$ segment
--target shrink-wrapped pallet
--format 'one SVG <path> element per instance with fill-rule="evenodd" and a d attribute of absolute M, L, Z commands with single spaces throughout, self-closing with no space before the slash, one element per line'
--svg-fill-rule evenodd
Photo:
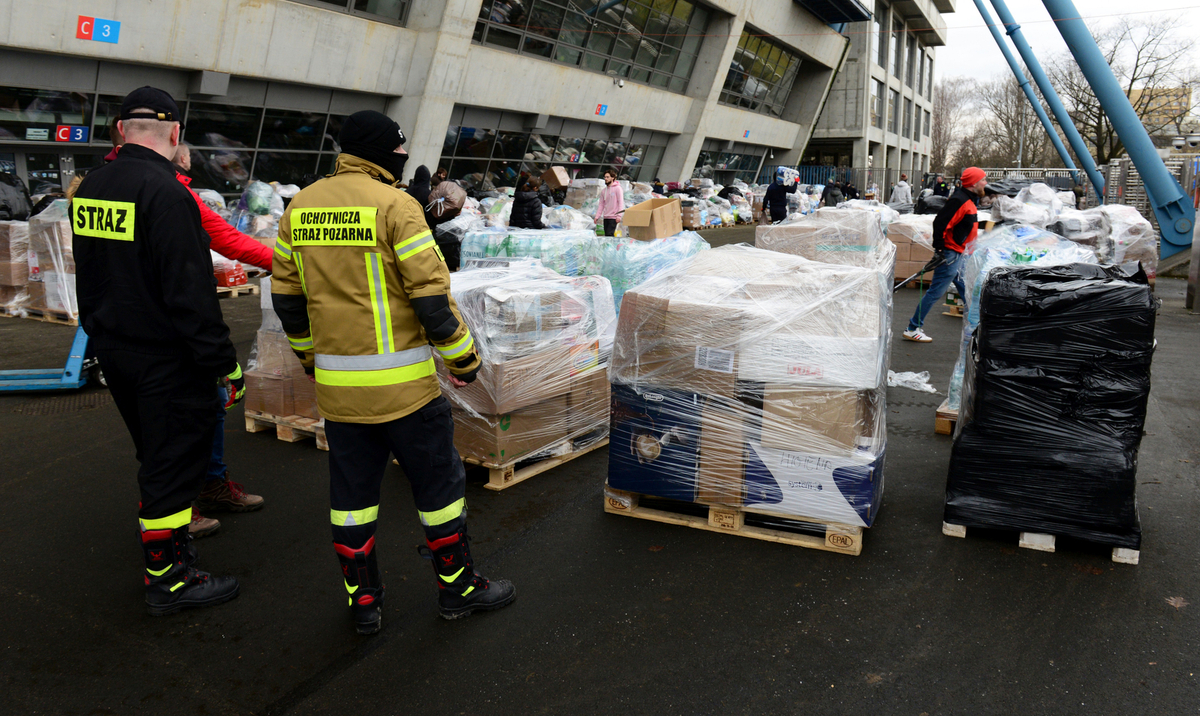
<path fill-rule="evenodd" d="M 977 307 L 978 322 L 968 358 L 963 400 L 952 452 L 946 490 L 945 521 L 950 524 L 1065 535 L 1132 550 L 1141 547 L 1136 495 L 1138 451 L 1145 423 L 1157 306 L 1144 272 L 1137 268 L 1073 264 L 1047 267 L 1000 267 L 987 274 Z"/>
<path fill-rule="evenodd" d="M 891 305 L 890 244 L 883 240 L 887 270 L 849 265 L 834 265 L 744 246 L 729 246 L 700 253 L 673 266 L 626 293 L 620 314 L 609 377 L 614 384 L 608 486 L 621 490 L 691 502 L 740 506 L 754 511 L 869 527 L 877 514 L 883 490 L 883 460 L 886 443 L 886 391 Z"/>
<path fill-rule="evenodd" d="M 296 416 L 315 419 L 320 419 L 314 388 L 299 359 L 291 348 L 278 317 L 275 313 L 271 302 L 270 277 L 263 277 L 260 286 L 260 304 L 262 311 L 262 322 L 255 338 L 247 364 L 245 409 L 282 417 Z"/>
<path fill-rule="evenodd" d="M 878 212 L 862 209 L 821 208 L 801 219 L 776 225 L 757 226 L 755 244 L 757 248 L 800 256 L 813 261 L 874 269 L 891 273 L 894 251 L 887 239 Z"/>
<path fill-rule="evenodd" d="M 55 200 L 49 207 L 29 220 L 29 252 L 36 258 L 30 260 L 30 282 L 42 283 L 37 296 L 31 291 L 30 309 L 42 312 L 52 312 L 74 319 L 78 319 L 78 313 L 71 225 L 68 215 L 68 200 Z"/>
<path fill-rule="evenodd" d="M 473 261 L 451 277 L 451 292 L 471 332 L 482 363 L 476 380 L 461 389 L 450 385 L 444 366 L 438 365 L 443 392 L 451 402 L 456 426 L 455 442 L 460 454 L 477 462 L 499 466 L 535 456 L 584 436 L 599 439 L 608 432 L 608 384 L 605 371 L 616 318 L 610 283 L 601 276 L 567 277 L 545 268 L 538 260 L 496 258 Z"/>

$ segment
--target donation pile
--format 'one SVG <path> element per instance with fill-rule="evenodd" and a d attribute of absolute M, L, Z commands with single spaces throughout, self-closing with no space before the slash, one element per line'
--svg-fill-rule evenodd
<path fill-rule="evenodd" d="M 40 213 L 30 218 L 28 225 L 28 283 L 26 287 L 27 301 L 20 310 L 41 314 L 51 313 L 67 319 L 78 319 L 75 266 L 73 254 L 73 235 L 68 214 L 69 202 L 65 199 L 58 199 Z"/>
<path fill-rule="evenodd" d="M 262 181 L 251 181 L 243 192 L 228 221 L 232 225 L 240 231 L 258 240 L 266 245 L 273 247 L 278 234 L 278 224 L 284 213 L 284 196 L 280 193 L 279 189 L 290 190 L 295 186 L 275 187 Z"/>
<path fill-rule="evenodd" d="M 965 306 L 960 354 L 951 377 L 948 392 L 947 407 L 952 410 L 959 410 L 964 371 L 970 352 L 970 342 L 980 318 L 980 295 L 989 273 L 1002 266 L 1033 266 L 1040 267 L 1078 263 L 1098 263 L 1095 254 L 1086 247 L 1037 228 L 1018 225 L 1006 225 L 986 233 L 967 246 L 962 277 L 967 294 L 964 298 Z"/>
<path fill-rule="evenodd" d="M 858 526 L 871 526 L 881 504 L 886 436 L 886 390 L 891 308 L 890 249 L 880 252 L 887 271 L 874 266 L 829 264 L 745 246 L 727 246 L 703 252 L 672 266 L 627 292 L 621 308 L 609 375 L 613 390 L 608 486 L 618 490 L 690 502 L 744 507 L 753 511 Z M 851 252 L 834 252 L 845 259 Z"/>
<path fill-rule="evenodd" d="M 29 224 L 24 221 L 0 221 L 0 309 L 9 314 L 16 314 L 29 300 L 28 286 L 29 282 Z"/>
<path fill-rule="evenodd" d="M 968 362 L 962 407 L 953 446 L 946 491 L 945 520 L 949 524 L 1064 535 L 1129 549 L 1139 549 L 1141 536 L 1136 501 L 1137 456 L 1145 422 L 1157 305 L 1144 272 L 1130 267 L 1072 264 L 1052 267 L 1002 267 L 989 272 L 974 312 L 979 319 Z"/>
<path fill-rule="evenodd" d="M 297 416 L 302 418 L 321 419 L 317 409 L 315 386 L 304 372 L 303 366 L 293 351 L 281 324 L 272 307 L 270 277 L 263 277 L 261 281 L 260 305 L 262 310 L 262 321 L 253 344 L 245 373 L 246 391 L 244 409 L 279 417 Z"/>
<path fill-rule="evenodd" d="M 874 269 L 888 274 L 889 283 L 894 270 L 893 263 L 897 252 L 886 238 L 881 222 L 881 214 L 875 211 L 859 209 L 819 208 L 809 216 L 775 225 L 761 225 L 756 228 L 756 248 L 800 256 L 813 261 Z"/>
<path fill-rule="evenodd" d="M 484 465 L 499 466 L 529 458 L 578 439 L 601 439 L 607 434 L 609 394 L 606 368 L 616 316 L 609 281 L 599 276 L 567 277 L 548 269 L 535 259 L 500 259 L 475 260 L 451 275 L 451 292 L 471 332 L 482 363 L 477 379 L 463 389 L 452 388 L 439 359 L 439 379 L 454 411 L 456 447 L 461 456 Z"/>
<path fill-rule="evenodd" d="M 894 276 L 896 280 L 902 280 L 919 272 L 933 257 L 934 251 L 932 242 L 934 215 L 904 214 L 890 224 L 887 230 L 888 239 L 896 246 L 897 255 Z"/>

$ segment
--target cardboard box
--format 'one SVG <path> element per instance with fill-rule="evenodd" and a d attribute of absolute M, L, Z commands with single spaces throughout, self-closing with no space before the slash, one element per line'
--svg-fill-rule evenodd
<path fill-rule="evenodd" d="M 315 384 L 306 375 L 292 376 L 293 408 L 294 414 L 305 418 L 320 419 L 321 417 L 318 409 Z"/>
<path fill-rule="evenodd" d="M 628 230 L 630 237 L 639 240 L 650 240 L 674 236 L 682 231 L 681 205 L 678 199 L 661 198 L 649 200 L 628 208 L 624 211 L 623 222 Z"/>
<path fill-rule="evenodd" d="M 906 240 L 900 241 L 891 238 L 889 233 L 889 237 L 896 248 L 896 262 L 903 262 L 908 261 L 912 244 L 911 242 Z"/>
<path fill-rule="evenodd" d="M 913 261 L 897 261 L 894 275 L 896 280 L 901 280 L 905 279 L 921 270 L 928 261 Z M 924 275 L 925 282 L 928 283 L 933 273 L 931 272 Z"/>
<path fill-rule="evenodd" d="M 870 393 L 846 390 L 810 389 L 774 384 L 764 388 L 761 444 L 766 447 L 801 452 L 833 454 L 850 454 L 872 437 L 873 424 Z"/>
<path fill-rule="evenodd" d="M 11 262 L 7 261 L 0 261 L 0 286 L 6 286 L 10 287 L 23 286 L 28 283 L 29 273 L 28 260 Z"/>
<path fill-rule="evenodd" d="M 561 442 L 569 435 L 570 409 L 568 395 L 564 394 L 505 414 L 483 414 L 481 419 L 456 406 L 452 406 L 455 428 L 454 443 L 460 455 L 494 465 L 503 465 L 535 454 Z"/>
<path fill-rule="evenodd" d="M 466 387 L 455 391 L 455 395 L 478 413 L 495 415 L 506 414 L 558 396 L 564 396 L 571 391 L 571 354 L 568 348 L 550 348 L 528 356 L 496 363 L 485 362 L 479 372 L 477 379 Z"/>
<path fill-rule="evenodd" d="M 570 421 L 569 430 L 572 435 L 589 431 L 601 427 L 607 427 L 611 402 L 611 386 L 609 382 L 606 368 L 602 366 L 572 378 L 572 387 L 569 396 L 569 411 Z"/>
<path fill-rule="evenodd" d="M 888 257 L 883 249 L 886 241 L 878 214 L 867 210 L 820 209 L 798 222 L 791 224 L 761 226 L 757 228 L 755 246 L 763 249 L 796 255 L 812 260 L 827 263 L 870 268 L 880 270 Z"/>
<path fill-rule="evenodd" d="M 29 235 L 28 222 L 20 221 L 0 221 L 0 262 L 27 262 L 29 243 Z"/>
<path fill-rule="evenodd" d="M 706 402 L 701 414 L 701 428 L 697 477 L 697 502 L 737 506 L 742 504 L 744 494 L 743 479 L 745 460 L 745 436 L 744 425 L 749 409 L 740 403 L 710 397 Z"/>
<path fill-rule="evenodd" d="M 685 207 L 681 209 L 681 224 L 683 229 L 694 230 L 703 227 L 702 221 L 701 210 L 697 205 L 691 207 Z"/>
<path fill-rule="evenodd" d="M 255 371 L 245 371 L 246 386 L 245 409 L 283 417 L 295 414 L 293 391 L 293 380 L 287 377 Z"/>
<path fill-rule="evenodd" d="M 0 285 L 0 307 L 3 307 L 15 301 L 20 293 L 25 290 L 25 287 L 17 287 Z"/>
<path fill-rule="evenodd" d="M 542 181 L 546 184 L 553 190 L 564 188 L 569 186 L 571 181 L 567 171 L 564 167 L 558 166 L 547 169 L 541 176 Z"/>
<path fill-rule="evenodd" d="M 908 260 L 919 263 L 924 264 L 933 258 L 934 253 L 933 249 L 914 242 L 911 246 Z"/>
<path fill-rule="evenodd" d="M 614 488 L 649 495 L 691 502 L 696 501 L 701 415 L 706 400 L 698 394 L 666 390 L 647 389 L 639 393 L 628 386 L 613 384 L 612 389 L 608 484 Z"/>
<path fill-rule="evenodd" d="M 744 483 L 744 506 L 755 511 L 793 517 L 807 517 L 819 520 L 869 528 L 877 516 L 882 498 L 884 483 L 884 454 L 865 452 L 847 456 L 784 450 L 767 447 L 753 440 L 747 443 Z"/>

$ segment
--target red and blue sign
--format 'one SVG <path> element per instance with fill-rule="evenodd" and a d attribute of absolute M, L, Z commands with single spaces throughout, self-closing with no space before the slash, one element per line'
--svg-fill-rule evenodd
<path fill-rule="evenodd" d="M 89 134 L 89 127 L 85 126 L 67 125 L 57 125 L 55 133 L 55 141 L 60 142 L 70 142 L 87 143 Z"/>
<path fill-rule="evenodd" d="M 750 133 L 747 129 L 744 133 L 744 138 L 748 138 Z"/>
<path fill-rule="evenodd" d="M 605 116 L 607 112 L 608 105 L 604 104 L 598 104 L 594 115 L 601 116 Z"/>
<path fill-rule="evenodd" d="M 78 15 L 76 39 L 90 40 L 118 44 L 121 23 L 117 21 Z"/>

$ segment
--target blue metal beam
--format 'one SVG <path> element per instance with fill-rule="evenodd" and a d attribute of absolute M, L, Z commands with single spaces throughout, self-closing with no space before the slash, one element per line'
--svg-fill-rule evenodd
<path fill-rule="evenodd" d="M 982 0 L 974 0 L 978 10 L 1014 74 L 1018 79 L 1020 86 L 1066 167 L 1072 171 L 1072 177 L 1074 181 L 1079 182 L 1077 168 L 1075 164 L 1035 93 L 1027 76 L 1013 55 L 998 27 L 994 22 Z"/>
<path fill-rule="evenodd" d="M 1158 221 L 1163 240 L 1160 249 L 1163 259 L 1181 251 L 1191 245 L 1195 218 L 1195 208 L 1178 182 L 1167 169 L 1143 125 L 1071 0 L 1042 0 L 1072 53 L 1141 176 Z"/>
<path fill-rule="evenodd" d="M 1025 64 L 1067 138 L 1077 158 L 1090 179 L 1099 199 L 1103 202 L 1105 181 L 1097 169 L 1093 158 L 1086 144 L 1083 140 L 1053 87 L 1042 69 L 1041 65 L 1007 7 L 1005 0 L 991 0 L 998 15 L 1013 43 L 1024 60 Z"/>

